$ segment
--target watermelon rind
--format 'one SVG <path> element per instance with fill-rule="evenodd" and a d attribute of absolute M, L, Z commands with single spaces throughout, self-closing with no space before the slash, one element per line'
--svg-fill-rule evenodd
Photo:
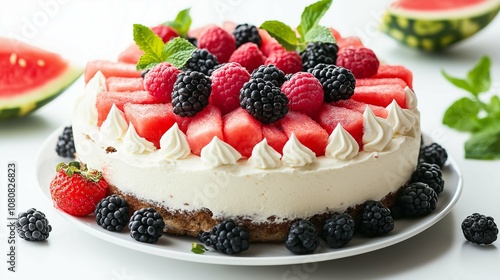
<path fill-rule="evenodd" d="M 382 20 L 381 26 L 381 30 L 388 35 L 401 43 L 410 47 L 429 52 L 437 52 L 442 51 L 455 44 L 475 34 L 486 26 L 493 20 L 500 10 L 500 0 L 489 0 L 479 4 L 469 7 L 444 11 L 414 11 L 405 9 L 398 7 L 389 7 Z"/>
<path fill-rule="evenodd" d="M 0 120 L 4 120 L 19 117 L 25 116 L 42 107 L 54 99 L 67 89 L 67 88 L 81 76 L 83 72 L 82 68 L 69 64 L 59 75 L 51 79 L 42 85 L 12 97 L 0 99 Z"/>

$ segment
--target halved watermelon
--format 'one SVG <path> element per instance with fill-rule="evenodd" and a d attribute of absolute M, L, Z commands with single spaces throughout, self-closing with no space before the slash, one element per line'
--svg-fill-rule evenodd
<path fill-rule="evenodd" d="M 417 1 L 413 0 L 398 0 L 389 7 L 382 21 L 381 29 L 391 37 L 404 44 L 411 47 L 427 51 L 440 51 L 476 33 L 490 23 L 500 9 L 500 0 L 421 0 Z"/>
<path fill-rule="evenodd" d="M 59 55 L 27 44 L 13 39 L 5 38 L 0 38 L 0 120 L 23 116 L 34 111 L 54 99 L 76 80 L 82 74 L 82 69 L 76 67 L 65 60 Z"/>

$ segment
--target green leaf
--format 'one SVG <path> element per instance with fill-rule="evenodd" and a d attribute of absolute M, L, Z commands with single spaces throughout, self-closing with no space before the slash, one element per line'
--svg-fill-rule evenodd
<path fill-rule="evenodd" d="M 468 84 L 471 86 L 474 91 L 472 93 L 477 96 L 480 93 L 488 91 L 491 85 L 490 73 L 491 61 L 489 57 L 483 56 L 476 65 L 467 75 Z"/>
<path fill-rule="evenodd" d="M 330 7 L 332 3 L 332 0 L 322 0 L 317 2 L 306 7 L 303 12 L 301 16 L 301 20 L 300 25 L 296 28 L 303 39 L 305 36 L 308 32 L 319 24 L 319 22 L 326 12 Z"/>
<path fill-rule="evenodd" d="M 151 56 L 150 54 L 146 53 L 140 57 L 140 58 L 137 64 L 136 65 L 136 69 L 139 70 L 143 70 L 148 69 L 153 67 L 157 64 L 161 62 L 161 60 L 159 61 L 156 56 Z"/>
<path fill-rule="evenodd" d="M 197 50 L 195 46 L 185 39 L 178 37 L 172 39 L 166 44 L 164 46 L 161 56 L 163 60 L 169 63 L 178 68 L 182 68 L 187 61 L 191 56 L 194 51 Z"/>
<path fill-rule="evenodd" d="M 475 131 L 481 128 L 477 116 L 480 111 L 480 107 L 477 101 L 464 97 L 454 102 L 446 111 L 443 118 L 443 124 L 460 131 Z"/>
<path fill-rule="evenodd" d="M 495 95 L 491 97 L 490 101 L 487 105 L 487 111 L 491 114 L 499 115 L 500 118 L 500 100 L 499 96 Z"/>
<path fill-rule="evenodd" d="M 164 44 L 161 38 L 157 35 L 149 28 L 143 25 L 139 24 L 133 24 L 133 34 L 134 40 L 138 47 L 142 50 L 152 58 L 158 62 L 162 61 L 161 57 L 162 51 Z"/>
<path fill-rule="evenodd" d="M 500 127 L 497 123 L 497 126 L 490 128 L 474 134 L 472 136 L 465 144 L 465 158 L 470 159 L 491 160 L 496 159 L 500 159 Z"/>
<path fill-rule="evenodd" d="M 195 242 L 192 243 L 192 247 L 191 251 L 196 254 L 202 254 L 209 250 L 208 249 L 202 245 Z"/>
<path fill-rule="evenodd" d="M 259 27 L 265 30 L 281 44 L 285 49 L 290 50 L 295 50 L 299 43 L 298 39 L 297 39 L 295 31 L 289 26 L 284 23 L 274 20 L 266 21 Z"/>
<path fill-rule="evenodd" d="M 318 42 L 331 43 L 335 43 L 336 41 L 329 29 L 329 28 L 322 26 L 315 26 L 306 33 L 304 38 L 306 42 Z"/>
<path fill-rule="evenodd" d="M 465 90 L 470 93 L 475 95 L 474 93 L 475 91 L 473 87 L 469 84 L 467 80 L 454 77 L 453 77 L 449 75 L 443 70 L 442 73 L 443 76 L 450 82 L 457 87 Z"/>
<path fill-rule="evenodd" d="M 192 19 L 189 13 L 190 11 L 190 7 L 179 12 L 176 17 L 174 21 L 168 21 L 162 24 L 172 27 L 173 28 L 174 28 L 179 35 L 180 36 L 184 38 L 187 36 L 187 32 L 189 31 L 192 21 Z"/>

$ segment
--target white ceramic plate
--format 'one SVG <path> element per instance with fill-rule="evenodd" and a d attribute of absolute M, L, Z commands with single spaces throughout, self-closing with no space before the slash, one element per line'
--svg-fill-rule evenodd
<path fill-rule="evenodd" d="M 373 238 L 365 238 L 356 234 L 352 240 L 346 247 L 338 249 L 330 249 L 322 242 L 313 255 L 294 255 L 287 250 L 283 244 L 252 244 L 249 250 L 235 256 L 229 256 L 213 251 L 207 252 L 201 255 L 192 253 L 191 248 L 193 242 L 198 242 L 195 238 L 184 237 L 164 236 L 155 244 L 149 244 L 138 242 L 131 238 L 126 230 L 120 233 L 106 231 L 96 224 L 94 216 L 90 216 L 83 218 L 74 217 L 59 210 L 57 211 L 71 223 L 86 232 L 111 243 L 142 252 L 169 258 L 202 263 L 251 266 L 282 265 L 315 262 L 337 259 L 369 252 L 393 245 L 416 235 L 429 228 L 448 214 L 459 199 L 462 189 L 462 179 L 459 168 L 453 158 L 449 158 L 446 165 L 443 169 L 443 177 L 445 181 L 445 190 L 440 194 L 437 209 L 427 216 L 422 218 L 406 220 L 396 220 L 394 230 L 385 236 Z M 37 157 L 36 165 L 37 177 L 40 190 L 48 201 L 52 205 L 49 189 L 50 180 L 54 177 L 56 164 L 65 160 L 57 155 L 54 150 L 58 136 L 62 132 L 63 126 L 52 133 L 44 143 Z"/>

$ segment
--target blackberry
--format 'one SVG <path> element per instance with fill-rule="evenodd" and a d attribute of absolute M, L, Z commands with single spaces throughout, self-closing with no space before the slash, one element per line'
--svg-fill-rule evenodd
<path fill-rule="evenodd" d="M 324 93 L 324 102 L 332 102 L 336 101 L 349 99 L 354 93 L 356 82 L 353 74 L 349 70 L 345 68 L 332 65 L 323 64 L 319 64 L 314 67 L 315 68 L 311 68 L 307 71 L 311 73 L 320 81 L 322 85 Z"/>
<path fill-rule="evenodd" d="M 319 243 L 319 239 L 316 227 L 310 221 L 306 220 L 299 220 L 292 224 L 288 233 L 285 238 L 285 245 L 288 250 L 295 254 L 308 254 L 313 252 L 318 247 Z"/>
<path fill-rule="evenodd" d="M 138 241 L 148 243 L 153 243 L 157 241 L 163 234 L 163 229 L 165 225 L 162 217 L 155 209 L 151 208 L 142 208 L 142 209 L 135 211 L 129 221 L 130 235 L 133 238 Z"/>
<path fill-rule="evenodd" d="M 94 212 L 96 219 L 97 224 L 103 228 L 109 231 L 121 231 L 126 225 L 128 221 L 129 216 L 129 212 L 128 203 L 122 198 L 114 194 L 115 195 L 108 196 L 104 198 L 98 203 Z"/>
<path fill-rule="evenodd" d="M 448 157 L 446 150 L 443 147 L 436 143 L 432 143 L 432 144 L 424 146 L 421 147 L 419 157 L 419 162 L 425 162 L 429 163 L 436 164 L 441 168 L 443 167 Z"/>
<path fill-rule="evenodd" d="M 251 73 L 251 78 L 262 78 L 263 80 L 272 82 L 275 86 L 281 87 L 281 86 L 286 80 L 284 72 L 282 71 L 274 65 L 272 64 L 268 64 L 270 65 L 262 65 L 260 66 Z"/>
<path fill-rule="evenodd" d="M 196 47 L 198 46 L 197 38 L 188 36 L 185 38 L 192 44 Z"/>
<path fill-rule="evenodd" d="M 210 240 L 210 232 L 200 232 L 198 236 L 198 240 L 202 243 L 208 246 L 212 246 L 212 244 Z"/>
<path fill-rule="evenodd" d="M 326 221 L 323 227 L 322 237 L 330 248 L 339 248 L 347 244 L 351 240 L 354 233 L 354 221 L 350 215 L 346 213 L 341 214 L 335 213 L 328 219 Z"/>
<path fill-rule="evenodd" d="M 141 72 L 141 77 L 144 79 L 151 69 L 147 69 Z"/>
<path fill-rule="evenodd" d="M 63 132 L 60 136 L 59 134 L 58 140 L 56 146 L 56 151 L 59 156 L 67 158 L 74 158 L 76 152 L 74 144 L 74 140 L 73 135 L 72 126 L 66 126 L 63 131 Z"/>
<path fill-rule="evenodd" d="M 206 49 L 196 49 L 191 55 L 191 56 L 186 63 L 183 68 L 184 71 L 197 71 L 202 73 L 208 76 L 214 71 L 215 67 L 219 64 L 217 58 Z"/>
<path fill-rule="evenodd" d="M 237 254 L 243 251 L 248 250 L 249 246 L 249 232 L 243 227 L 236 224 L 234 220 L 228 219 L 223 221 L 218 224 L 208 233 L 209 239 L 207 239 L 207 234 L 201 234 L 200 241 L 205 240 L 205 244 L 212 247 L 217 250 L 225 254 Z"/>
<path fill-rule="evenodd" d="M 464 236 L 467 240 L 476 244 L 482 244 L 487 245 L 493 243 L 497 238 L 498 233 L 498 229 L 492 217 L 487 216 L 477 213 L 475 213 L 465 218 L 461 225 Z"/>
<path fill-rule="evenodd" d="M 417 182 L 421 182 L 426 184 L 434 190 L 438 194 L 442 192 L 444 188 L 444 181 L 442 178 L 442 174 L 441 170 L 438 165 L 423 162 L 423 163 L 418 164 L 416 170 L 412 173 L 411 180 L 412 183 Z"/>
<path fill-rule="evenodd" d="M 394 221 L 388 208 L 384 206 L 381 202 L 377 201 L 367 201 L 363 207 L 361 223 L 360 228 L 360 232 L 365 235 L 370 237 L 379 236 L 387 233 L 393 230 L 394 226 Z"/>
<path fill-rule="evenodd" d="M 247 82 L 245 83 L 240 91 L 240 106 L 245 109 L 256 119 L 265 124 L 272 123 L 284 117 L 288 111 L 288 99 L 281 91 L 279 87 L 275 86 L 272 82 L 263 80 L 262 78 L 252 78 Z"/>
<path fill-rule="evenodd" d="M 398 198 L 397 203 L 401 209 L 403 216 L 422 216 L 430 214 L 436 207 L 438 201 L 438 197 L 436 192 L 430 187 L 426 184 L 421 182 L 414 182 L 409 185 L 401 194 Z"/>
<path fill-rule="evenodd" d="M 173 88 L 172 95 L 172 104 L 174 113 L 182 117 L 193 117 L 204 108 L 208 105 L 208 101 L 211 90 L 211 81 L 209 77 L 202 73 L 197 71 L 189 71 L 189 70 L 179 74 Z"/>
<path fill-rule="evenodd" d="M 262 44 L 262 40 L 258 32 L 258 30 L 256 26 L 245 23 L 246 24 L 239 24 L 237 25 L 232 33 L 235 38 L 236 42 L 236 48 L 237 48 L 245 43 L 249 42 L 253 42 L 254 43 L 260 48 Z"/>
<path fill-rule="evenodd" d="M 16 227 L 19 237 L 26 240 L 31 241 L 43 241 L 48 238 L 52 228 L 44 213 L 38 211 L 34 208 L 30 208 L 25 212 L 20 212 L 16 221 Z"/>
<path fill-rule="evenodd" d="M 308 71 L 308 69 L 312 68 L 321 63 L 328 64 L 335 64 L 337 59 L 338 48 L 337 44 L 333 43 L 313 42 L 308 43 L 306 49 L 300 53 L 301 59 L 302 57 L 303 69 L 304 71 Z"/>

